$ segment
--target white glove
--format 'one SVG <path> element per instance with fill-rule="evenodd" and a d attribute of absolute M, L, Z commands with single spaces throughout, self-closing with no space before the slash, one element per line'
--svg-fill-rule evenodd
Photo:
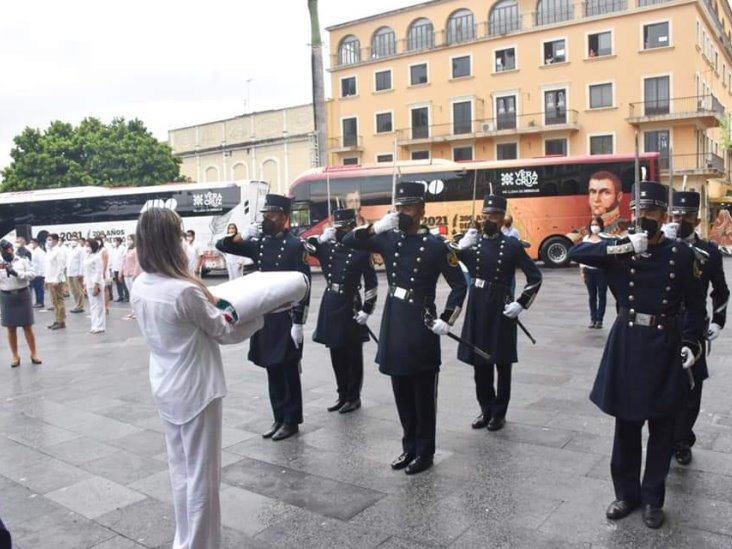
<path fill-rule="evenodd" d="M 696 361 L 693 353 L 691 349 L 684 345 L 681 349 L 682 365 L 684 369 L 687 369 L 693 365 Z"/>
<path fill-rule="evenodd" d="M 391 213 L 388 213 L 380 220 L 373 224 L 375 234 L 379 234 L 388 231 L 397 229 L 399 225 L 399 215 L 396 211 Z"/>
<path fill-rule="evenodd" d="M 678 232 L 679 228 L 679 224 L 672 222 L 662 225 L 662 231 L 666 238 L 673 240 L 677 239 Z"/>
<path fill-rule="evenodd" d="M 525 309 L 521 304 L 516 301 L 510 303 L 505 305 L 503 313 L 507 318 L 514 319 L 518 317 Z"/>
<path fill-rule="evenodd" d="M 293 324 L 290 332 L 291 338 L 298 349 L 300 348 L 304 340 L 303 325 L 299 324 Z"/>
<path fill-rule="evenodd" d="M 361 325 L 365 325 L 367 322 L 370 315 L 364 311 L 362 310 L 360 311 L 358 311 L 358 312 L 354 318 L 357 324 Z"/>
<path fill-rule="evenodd" d="M 642 253 L 646 251 L 648 247 L 648 235 L 644 232 L 629 235 L 630 241 L 636 254 Z"/>
<path fill-rule="evenodd" d="M 708 341 L 712 341 L 719 337 L 722 327 L 715 323 L 711 323 L 708 329 L 706 336 Z"/>
<path fill-rule="evenodd" d="M 461 239 L 457 242 L 457 248 L 460 250 L 464 250 L 471 247 L 476 245 L 478 241 L 478 231 L 474 228 L 470 228 Z"/>
<path fill-rule="evenodd" d="M 450 325 L 442 319 L 435 320 L 430 329 L 434 333 L 440 336 L 443 336 L 448 334 L 450 330 Z"/>
<path fill-rule="evenodd" d="M 255 224 L 250 224 L 245 226 L 243 230 L 240 232 L 242 239 L 247 240 L 254 238 L 259 236 L 259 227 Z"/>
<path fill-rule="evenodd" d="M 333 227 L 327 227 L 323 232 L 318 238 L 318 242 L 322 244 L 328 241 L 336 241 L 336 229 Z"/>

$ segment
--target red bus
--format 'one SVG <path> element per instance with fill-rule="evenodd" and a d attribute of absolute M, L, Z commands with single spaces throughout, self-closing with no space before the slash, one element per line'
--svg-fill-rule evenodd
<path fill-rule="evenodd" d="M 302 174 L 290 186 L 290 195 L 293 199 L 292 226 L 296 233 L 305 236 L 320 233 L 328 220 L 330 195 L 330 210 L 338 208 L 355 208 L 362 221 L 374 222 L 390 210 L 393 180 L 422 181 L 427 186 L 426 210 L 424 224 L 448 238 L 465 231 L 469 226 L 474 214 L 480 214 L 483 196 L 491 191 L 508 198 L 509 210 L 522 240 L 530 242 L 529 253 L 536 260 L 542 259 L 548 267 L 567 265 L 569 248 L 586 234 L 591 215 L 603 215 L 607 232 L 620 233 L 630 218 L 629 206 L 631 186 L 634 180 L 635 155 L 593 155 L 570 157 L 553 157 L 500 161 L 481 161 L 458 163 L 446 160 L 416 161 L 312 169 Z M 659 153 L 645 153 L 640 155 L 642 179 L 659 180 Z"/>

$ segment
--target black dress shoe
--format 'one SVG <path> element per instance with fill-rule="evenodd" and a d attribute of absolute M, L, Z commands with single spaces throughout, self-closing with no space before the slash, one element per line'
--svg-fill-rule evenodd
<path fill-rule="evenodd" d="M 66 328 L 65 323 L 56 323 L 50 327 L 48 327 L 52 330 L 64 329 Z"/>
<path fill-rule="evenodd" d="M 597 328 L 597 323 L 594 321 L 592 321 L 590 325 L 588 327 L 589 329 L 593 329 Z"/>
<path fill-rule="evenodd" d="M 326 408 L 328 412 L 333 412 L 339 410 L 345 403 L 345 401 L 339 399 L 332 405 Z"/>
<path fill-rule="evenodd" d="M 643 510 L 643 521 L 646 526 L 652 529 L 656 529 L 660 528 L 663 524 L 665 520 L 665 515 L 663 509 L 661 508 L 652 507 L 651 505 L 644 505 Z"/>
<path fill-rule="evenodd" d="M 275 441 L 283 440 L 292 436 L 299 432 L 299 428 L 297 424 L 283 424 L 272 437 L 272 440 Z"/>
<path fill-rule="evenodd" d="M 391 469 L 398 470 L 406 468 L 413 460 L 414 456 L 411 454 L 404 452 L 391 463 Z"/>
<path fill-rule="evenodd" d="M 497 431 L 503 428 L 505 424 L 505 418 L 501 417 L 494 417 L 488 422 L 487 426 L 487 430 L 492 431 Z"/>
<path fill-rule="evenodd" d="M 361 399 L 355 399 L 357 400 L 346 402 L 339 410 L 339 414 L 344 414 L 352 412 L 359 409 L 361 406 Z"/>
<path fill-rule="evenodd" d="M 633 502 L 625 500 L 614 500 L 606 510 L 606 517 L 611 520 L 618 520 L 624 518 L 633 512 L 637 506 L 637 504 Z"/>
<path fill-rule="evenodd" d="M 602 329 L 603 327 L 603 321 L 597 321 L 595 327 L 597 329 Z"/>
<path fill-rule="evenodd" d="M 433 463 L 433 456 L 418 456 L 406 467 L 405 472 L 407 475 L 411 475 L 419 473 L 424 471 L 432 467 Z"/>
<path fill-rule="evenodd" d="M 485 415 L 486 414 L 481 414 L 472 421 L 471 427 L 474 429 L 482 429 L 486 427 L 490 421 L 490 418 Z"/>
<path fill-rule="evenodd" d="M 677 462 L 681 465 L 689 465 L 692 460 L 692 450 L 688 445 L 684 445 L 684 446 L 677 448 L 675 452 L 675 458 Z"/>
<path fill-rule="evenodd" d="M 266 439 L 272 437 L 279 429 L 282 425 L 281 421 L 280 423 L 275 421 L 272 425 L 266 432 L 262 433 L 262 437 Z"/>

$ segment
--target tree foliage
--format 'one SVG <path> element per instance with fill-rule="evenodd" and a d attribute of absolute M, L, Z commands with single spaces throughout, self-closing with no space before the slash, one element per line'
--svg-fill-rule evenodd
<path fill-rule="evenodd" d="M 102 186 L 145 186 L 180 180 L 180 159 L 173 156 L 169 146 L 156 140 L 139 119 L 116 118 L 108 126 L 95 118 L 86 118 L 77 127 L 65 122 L 55 121 L 44 131 L 28 127 L 14 138 L 14 146 L 11 152 L 12 163 L 2 171 L 3 181 L 0 190 L 11 191 L 95 185 Z"/>

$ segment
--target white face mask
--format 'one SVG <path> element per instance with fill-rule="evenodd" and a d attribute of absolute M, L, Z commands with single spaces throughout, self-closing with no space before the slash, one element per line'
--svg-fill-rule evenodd
<path fill-rule="evenodd" d="M 49 240 L 46 241 L 46 247 L 53 247 L 54 245 L 53 241 L 49 239 Z"/>
<path fill-rule="evenodd" d="M 71 245 L 72 249 L 73 248 L 77 247 L 78 243 L 77 241 L 72 241 L 70 245 Z"/>
<path fill-rule="evenodd" d="M 597 225 L 593 225 L 590 227 L 592 234 L 599 234 L 601 230 L 599 226 Z"/>

